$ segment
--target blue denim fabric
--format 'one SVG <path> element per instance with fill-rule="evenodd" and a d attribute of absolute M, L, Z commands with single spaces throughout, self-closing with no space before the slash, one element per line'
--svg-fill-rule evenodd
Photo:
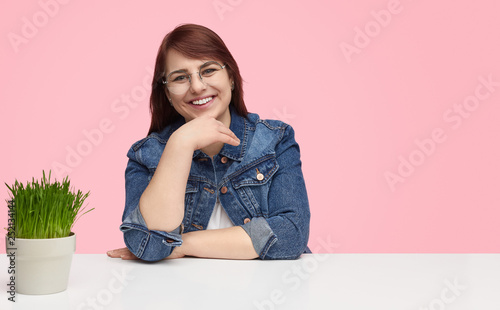
<path fill-rule="evenodd" d="M 146 261 L 154 261 L 162 259 L 170 255 L 174 247 L 182 244 L 182 233 L 206 228 L 218 197 L 233 224 L 242 227 L 249 235 L 256 251 L 261 259 L 295 259 L 305 252 L 309 252 L 307 245 L 309 234 L 310 214 L 306 188 L 301 168 L 299 145 L 295 141 L 293 128 L 278 120 L 261 120 L 257 114 L 250 114 L 245 118 L 238 115 L 231 109 L 231 129 L 241 141 L 239 146 L 224 145 L 219 154 L 212 159 L 201 151 L 195 151 L 186 188 L 185 203 L 185 214 L 181 226 L 170 232 L 148 230 L 138 206 L 140 197 L 151 179 L 154 173 L 168 139 L 173 132 L 184 124 L 183 120 L 169 126 L 160 132 L 151 134 L 133 145 L 127 155 L 129 159 L 125 174 L 126 182 L 126 203 L 120 228 L 123 232 L 126 245 L 135 256 Z M 225 164 L 222 160 L 223 156 L 228 159 Z"/>

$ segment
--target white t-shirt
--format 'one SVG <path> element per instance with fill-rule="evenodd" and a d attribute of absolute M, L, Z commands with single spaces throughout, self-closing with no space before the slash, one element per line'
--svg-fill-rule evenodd
<path fill-rule="evenodd" d="M 208 230 L 213 229 L 217 229 L 226 228 L 234 226 L 221 204 L 218 198 L 206 229 Z"/>

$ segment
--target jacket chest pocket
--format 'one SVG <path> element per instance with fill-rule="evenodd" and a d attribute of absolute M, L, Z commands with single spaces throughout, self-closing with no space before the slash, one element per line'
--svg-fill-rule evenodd
<path fill-rule="evenodd" d="M 241 204 L 243 205 L 252 216 L 268 216 L 268 198 L 270 185 L 271 185 L 273 176 L 279 168 L 278 164 L 274 155 L 269 155 L 252 162 L 246 165 L 230 176 L 231 184 L 237 194 Z"/>

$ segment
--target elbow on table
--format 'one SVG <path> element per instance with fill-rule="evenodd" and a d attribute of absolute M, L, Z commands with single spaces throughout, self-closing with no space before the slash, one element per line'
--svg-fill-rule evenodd
<path fill-rule="evenodd" d="M 273 240 L 271 245 L 261 253 L 260 257 L 265 260 L 293 260 L 298 259 L 301 255 L 307 251 L 308 233 L 307 236 L 299 236 L 298 239 L 292 240 L 281 240 L 277 237 Z"/>
<path fill-rule="evenodd" d="M 290 220 L 285 217 L 276 217 L 269 219 L 258 217 L 241 226 L 248 234 L 252 240 L 255 251 L 259 254 L 259 258 L 265 260 L 296 259 L 306 251 L 309 237 L 309 222 L 308 218 L 302 225 L 297 225 L 297 222 Z"/>
<path fill-rule="evenodd" d="M 309 228 L 307 227 L 304 229 L 295 229 L 275 230 L 272 235 L 268 240 L 266 244 L 262 249 L 259 256 L 265 260 L 291 260 L 298 259 L 304 252 L 310 252 L 307 246 L 309 237 Z"/>
<path fill-rule="evenodd" d="M 138 258 L 145 261 L 153 262 L 161 260 L 167 257 L 171 254 L 174 247 L 173 244 L 169 244 L 166 239 L 159 236 L 157 236 L 152 233 L 145 232 L 140 230 L 131 229 L 123 231 L 124 241 L 128 249 Z"/>

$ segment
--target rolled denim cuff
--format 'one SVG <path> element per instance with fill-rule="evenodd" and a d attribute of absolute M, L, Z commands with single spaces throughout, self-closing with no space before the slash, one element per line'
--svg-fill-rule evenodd
<path fill-rule="evenodd" d="M 273 232 L 266 219 L 262 217 L 255 217 L 249 222 L 241 226 L 247 233 L 250 237 L 252 241 L 255 250 L 259 255 L 260 258 L 264 258 L 266 255 L 269 249 L 277 240 L 277 236 Z"/>
<path fill-rule="evenodd" d="M 120 230 L 124 233 L 124 241 L 129 250 L 137 257 L 143 260 L 150 261 L 158 261 L 170 255 L 174 247 L 182 245 L 182 225 L 170 232 L 167 232 L 155 230 L 148 230 L 146 223 L 141 214 L 138 205 L 127 217 L 120 226 Z"/>

